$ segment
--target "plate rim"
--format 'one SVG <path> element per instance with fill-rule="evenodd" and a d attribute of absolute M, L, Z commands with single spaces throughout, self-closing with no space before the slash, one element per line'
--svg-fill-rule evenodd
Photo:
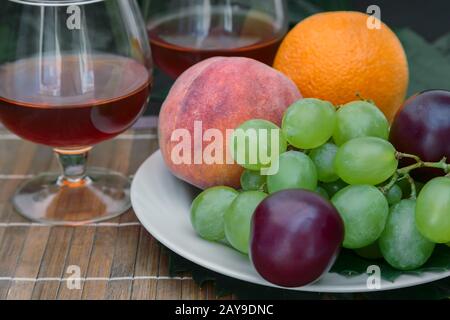
<path fill-rule="evenodd" d="M 412 277 L 417 279 L 413 284 L 409 283 L 398 283 L 392 282 L 382 279 L 382 284 L 380 289 L 375 289 L 363 288 L 359 286 L 351 285 L 337 289 L 332 287 L 317 289 L 314 283 L 303 287 L 290 288 L 278 286 L 268 282 L 261 277 L 259 282 L 258 282 L 244 274 L 237 274 L 222 266 L 214 261 L 206 261 L 206 259 L 198 257 L 181 248 L 176 245 L 173 245 L 166 235 L 160 234 L 157 227 L 152 224 L 147 222 L 143 217 L 145 213 L 141 212 L 136 196 L 137 192 L 137 186 L 144 175 L 143 174 L 150 166 L 151 162 L 159 157 L 162 158 L 161 150 L 158 149 L 152 154 L 141 164 L 132 181 L 130 197 L 133 209 L 138 219 L 142 225 L 156 240 L 175 253 L 195 264 L 212 271 L 228 277 L 258 285 L 293 291 L 323 293 L 350 293 L 379 292 L 405 288 L 412 287 L 444 279 L 450 276 L 450 270 L 446 272 L 423 272 L 420 276 L 412 274 L 405 274 L 396 279 L 397 280 L 403 277 Z M 338 273 L 330 272 L 328 273 L 344 278 L 349 278 Z M 350 278 L 363 277 L 362 274 Z M 184 183 L 180 179 L 180 183 Z"/>

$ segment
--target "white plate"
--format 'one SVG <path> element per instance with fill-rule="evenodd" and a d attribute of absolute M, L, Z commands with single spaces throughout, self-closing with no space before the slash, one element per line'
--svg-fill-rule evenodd
<path fill-rule="evenodd" d="M 251 264 L 247 257 L 226 246 L 206 241 L 197 236 L 190 223 L 190 206 L 196 191 L 187 184 L 177 179 L 169 172 L 164 163 L 160 152 L 158 151 L 145 161 L 136 174 L 132 185 L 131 196 L 132 204 L 137 216 L 143 225 L 154 237 L 171 250 L 183 257 L 201 266 L 227 276 L 257 284 L 276 287 L 260 277 Z M 367 292 L 372 291 L 367 286 L 368 275 L 362 275 L 348 278 L 334 273 L 328 273 L 322 277 L 320 281 L 304 287 L 291 289 L 300 291 L 345 293 L 346 292 Z M 412 275 L 402 275 L 393 283 L 382 280 L 380 290 L 387 290 L 408 287 L 435 281 L 450 276 L 450 272 L 433 273 L 429 272 L 420 276 Z"/>

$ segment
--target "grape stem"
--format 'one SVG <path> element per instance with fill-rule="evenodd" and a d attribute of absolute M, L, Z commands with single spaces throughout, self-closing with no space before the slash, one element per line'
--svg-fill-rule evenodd
<path fill-rule="evenodd" d="M 406 158 L 408 158 L 412 159 L 416 161 L 416 163 L 406 167 L 397 170 L 397 173 L 400 175 L 408 174 L 412 171 L 416 169 L 423 168 L 433 168 L 442 169 L 446 174 L 450 174 L 450 164 L 447 163 L 447 158 L 445 157 L 438 162 L 425 162 L 421 160 L 419 156 L 404 153 L 396 152 L 396 157 L 398 160 Z"/>
<path fill-rule="evenodd" d="M 447 161 L 447 158 L 445 157 L 438 162 L 425 162 L 419 157 L 415 155 L 398 152 L 396 152 L 396 157 L 398 160 L 406 158 L 412 159 L 416 161 L 416 163 L 397 170 L 394 174 L 389 182 L 385 186 L 378 188 L 383 194 L 387 194 L 392 187 L 400 180 L 407 179 L 411 185 L 411 199 L 415 199 L 417 195 L 416 189 L 414 181 L 410 175 L 411 171 L 421 168 L 434 168 L 441 169 L 446 173 L 445 177 L 450 178 L 450 165 Z"/>
<path fill-rule="evenodd" d="M 379 188 L 380 192 L 381 191 L 385 196 L 393 186 L 398 182 L 402 180 L 407 179 L 410 185 L 411 189 L 411 193 L 410 198 L 412 199 L 416 199 L 417 195 L 416 187 L 415 183 L 413 179 L 408 173 L 404 174 L 401 175 L 396 172 L 388 183 L 384 186 Z"/>
<path fill-rule="evenodd" d="M 417 197 L 417 192 L 415 183 L 413 179 L 409 174 L 405 174 L 404 176 L 408 181 L 410 184 L 411 190 L 410 199 L 415 200 Z"/>
<path fill-rule="evenodd" d="M 259 191 L 264 192 L 266 192 L 267 183 L 265 183 L 260 187 Z"/>
<path fill-rule="evenodd" d="M 382 193 L 386 195 L 389 191 L 396 183 L 397 182 L 403 178 L 398 178 L 400 177 L 398 173 L 396 172 L 392 177 L 390 181 L 384 186 L 379 188 L 379 189 Z"/>

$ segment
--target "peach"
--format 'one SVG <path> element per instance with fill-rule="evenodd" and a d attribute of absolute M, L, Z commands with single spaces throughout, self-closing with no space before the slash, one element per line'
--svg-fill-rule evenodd
<path fill-rule="evenodd" d="M 229 152 L 227 146 L 223 142 L 223 160 L 209 165 L 203 161 L 194 161 L 195 154 L 208 146 L 212 141 L 204 141 L 203 133 L 209 129 L 219 129 L 225 138 L 228 129 L 234 129 L 244 122 L 251 119 L 265 119 L 280 125 L 284 111 L 293 103 L 302 97 L 295 84 L 288 78 L 271 67 L 252 59 L 237 57 L 214 57 L 201 62 L 190 68 L 177 79 L 162 107 L 159 120 L 159 143 L 165 163 L 175 176 L 201 189 L 219 185 L 223 185 L 238 188 L 241 174 L 243 169 L 236 164 L 227 164 L 225 159 Z M 173 135 L 177 129 L 183 129 L 188 132 L 199 141 L 192 141 L 190 155 L 191 163 L 174 161 L 173 151 L 179 142 Z M 202 132 L 199 136 L 194 133 L 194 123 L 200 123 Z"/>

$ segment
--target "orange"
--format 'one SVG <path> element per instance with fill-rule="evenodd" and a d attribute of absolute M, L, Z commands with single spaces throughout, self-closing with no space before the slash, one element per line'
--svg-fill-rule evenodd
<path fill-rule="evenodd" d="M 384 112 L 390 122 L 404 101 L 408 85 L 409 76 L 407 59 L 403 48 L 397 37 L 385 24 L 378 20 L 379 28 L 369 28 L 371 17 L 363 13 L 342 11 L 316 14 L 300 22 L 286 37 L 280 47 L 274 62 L 274 67 L 292 79 L 305 97 L 312 97 L 330 101 L 336 105 L 341 105 L 358 99 L 358 95 L 372 101 Z"/>

